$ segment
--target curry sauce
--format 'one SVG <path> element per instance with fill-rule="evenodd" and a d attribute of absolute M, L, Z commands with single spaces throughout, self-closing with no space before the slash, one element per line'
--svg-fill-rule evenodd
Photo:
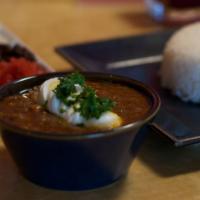
<path fill-rule="evenodd" d="M 42 106 L 38 104 L 39 87 L 36 87 L 29 91 L 25 93 L 7 97 L 0 101 L 0 119 L 5 122 L 20 128 L 25 129 L 31 131 L 37 131 L 48 134 L 52 133 L 53 134 L 57 133 L 62 134 L 73 134 L 90 133 L 98 131 L 83 127 L 79 126 L 72 125 L 68 123 L 63 119 L 50 113 Z M 147 96 L 133 88 L 126 85 L 121 84 L 117 83 L 97 81 L 87 81 L 87 84 L 96 90 L 97 95 L 101 97 L 107 97 L 111 99 L 116 102 L 116 104 L 112 111 L 118 114 L 123 120 L 123 125 L 126 125 L 142 119 L 146 116 L 150 109 L 151 105 L 149 100 Z"/>

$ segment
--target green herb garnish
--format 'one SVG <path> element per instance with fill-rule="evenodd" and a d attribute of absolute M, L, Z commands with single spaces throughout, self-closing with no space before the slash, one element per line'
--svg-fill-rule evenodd
<path fill-rule="evenodd" d="M 115 102 L 108 98 L 102 98 L 97 96 L 95 90 L 85 84 L 85 79 L 81 74 L 77 73 L 72 73 L 71 75 L 61 78 L 60 79 L 60 83 L 54 91 L 58 99 L 67 106 L 73 106 L 74 110 L 80 112 L 80 113 L 84 118 L 88 119 L 92 118 L 96 118 L 98 119 L 101 115 L 102 113 L 110 110 L 115 106 Z M 77 87 L 76 89 L 75 85 L 80 85 L 81 87 L 81 91 L 77 92 Z"/>
<path fill-rule="evenodd" d="M 60 78 L 60 83 L 56 88 L 54 91 L 58 99 L 66 105 L 68 105 L 68 106 L 72 104 L 76 101 L 77 101 L 77 96 L 79 95 L 75 95 L 76 93 L 76 89 L 75 84 L 79 84 L 80 86 L 84 86 L 85 82 L 85 78 L 81 74 L 76 72 L 77 73 L 73 73 L 65 77 Z M 66 99 L 68 98 L 66 97 L 74 97 L 72 98 Z"/>
<path fill-rule="evenodd" d="M 97 96 L 94 89 L 90 87 L 86 87 L 82 95 L 81 94 L 80 103 L 80 111 L 81 115 L 85 117 L 87 119 L 93 118 L 97 118 L 98 119 L 101 115 L 104 112 L 112 109 L 114 105 L 114 102 L 111 100 L 107 98 L 101 98 Z"/>

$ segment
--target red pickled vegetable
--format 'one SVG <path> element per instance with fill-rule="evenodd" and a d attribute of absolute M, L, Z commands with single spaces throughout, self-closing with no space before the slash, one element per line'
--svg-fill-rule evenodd
<path fill-rule="evenodd" d="M 33 61 L 28 60 L 24 58 L 12 58 L 8 61 L 1 61 L 0 64 L 0 85 L 7 83 L 14 80 L 28 76 L 36 75 L 44 73 L 45 71 L 46 70 L 42 69 L 40 65 Z"/>

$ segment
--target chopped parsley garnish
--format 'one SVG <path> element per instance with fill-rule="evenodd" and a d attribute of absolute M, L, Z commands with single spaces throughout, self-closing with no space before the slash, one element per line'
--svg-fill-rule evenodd
<path fill-rule="evenodd" d="M 106 98 L 98 97 L 95 91 L 92 87 L 87 86 L 85 82 L 85 78 L 79 73 L 72 73 L 71 75 L 61 78 L 60 77 L 60 82 L 59 84 L 54 91 L 58 99 L 67 106 L 73 106 L 74 110 L 80 113 L 84 118 L 88 119 L 92 118 L 96 118 L 98 119 L 101 115 L 102 113 L 110 110 L 115 106 L 115 102 L 108 98 Z"/>
<path fill-rule="evenodd" d="M 84 87 L 85 81 L 85 80 L 84 76 L 79 73 L 73 73 L 65 77 L 62 77 L 58 80 L 60 80 L 60 84 L 58 85 L 54 91 L 58 99 L 66 105 L 70 105 L 77 101 L 77 96 L 79 95 L 76 95 L 76 87 L 75 85 L 77 84 L 83 87 Z M 67 98 L 67 97 L 71 97 L 72 98 Z"/>
<path fill-rule="evenodd" d="M 93 117 L 98 119 L 101 115 L 104 112 L 112 109 L 114 105 L 114 102 L 111 100 L 107 98 L 101 98 L 97 96 L 94 89 L 90 87 L 85 87 L 85 88 L 80 98 L 80 109 L 79 109 L 82 116 L 83 116 L 87 119 L 93 118 Z"/>

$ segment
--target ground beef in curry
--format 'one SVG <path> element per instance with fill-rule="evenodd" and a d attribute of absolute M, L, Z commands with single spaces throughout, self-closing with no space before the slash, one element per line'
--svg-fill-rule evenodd
<path fill-rule="evenodd" d="M 65 120 L 58 117 L 50 113 L 38 104 L 38 86 L 28 92 L 23 94 L 7 97 L 0 101 L 0 119 L 8 123 L 21 128 L 29 130 L 38 131 L 45 133 L 65 133 L 69 134 L 80 133 L 85 133 L 97 131 L 98 130 L 90 130 L 83 127 L 79 127 L 68 124 Z M 145 95 L 130 87 L 116 83 L 104 82 L 95 82 L 89 81 L 88 84 L 94 88 L 99 96 L 107 97 L 111 99 L 116 102 L 116 106 L 114 107 L 113 112 L 117 113 L 123 120 L 123 125 L 131 123 L 141 119 L 147 114 L 150 108 L 150 104 L 149 100 Z"/>

